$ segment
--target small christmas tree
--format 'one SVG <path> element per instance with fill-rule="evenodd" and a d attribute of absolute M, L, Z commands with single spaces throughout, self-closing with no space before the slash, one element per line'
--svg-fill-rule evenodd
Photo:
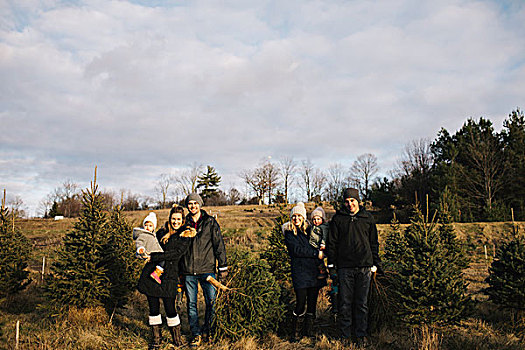
<path fill-rule="evenodd" d="M 490 267 L 487 281 L 489 285 L 485 292 L 493 302 L 505 308 L 512 310 L 514 314 L 514 322 L 523 321 L 525 310 L 525 244 L 523 236 L 520 236 L 516 230 L 515 235 L 511 240 L 505 243 L 497 250 L 495 258 Z"/>
<path fill-rule="evenodd" d="M 81 308 L 100 305 L 110 296 L 109 288 L 110 284 L 104 264 L 104 245 L 107 239 L 108 221 L 107 214 L 104 207 L 104 199 L 99 191 L 96 182 L 96 167 L 95 176 L 89 188 L 82 191 L 82 208 L 80 212 L 80 216 L 73 229 L 65 235 L 63 247 L 58 253 L 57 259 L 51 266 L 51 276 L 46 287 L 46 292 L 52 308 L 60 308 L 74 306 Z"/>
<path fill-rule="evenodd" d="M 398 315 L 404 323 L 414 325 L 426 324 L 430 325 L 456 322 L 466 315 L 471 301 L 466 294 L 466 285 L 462 276 L 462 270 L 465 266 L 465 259 L 455 237 L 452 226 L 443 225 L 438 223 L 434 219 L 430 220 L 416 207 L 414 216 L 410 225 L 406 230 L 404 234 L 406 249 L 397 263 L 396 269 L 397 273 L 393 281 L 398 307 Z"/>
<path fill-rule="evenodd" d="M 291 279 L 291 271 L 290 258 L 284 240 L 284 236 L 282 230 L 282 225 L 288 221 L 288 216 L 284 211 L 284 207 L 280 207 L 280 216 L 275 219 L 276 221 L 267 239 L 268 245 L 261 255 L 261 258 L 265 259 L 270 266 L 270 271 L 275 277 L 277 281 L 290 283 Z"/>
<path fill-rule="evenodd" d="M 0 212 L 0 298 L 4 298 L 17 292 L 24 289 L 30 282 L 28 278 L 29 273 L 26 269 L 31 249 L 31 245 L 29 241 L 23 234 L 18 231 L 9 215 L 9 211 L 5 204 L 6 197 L 4 189 Z"/>
<path fill-rule="evenodd" d="M 131 236 L 132 228 L 123 215 L 122 205 L 117 205 L 111 211 L 107 228 L 107 240 L 103 245 L 102 251 L 103 259 L 103 265 L 105 266 L 110 283 L 109 296 L 105 301 L 107 310 L 125 305 L 129 296 L 135 289 L 140 271 L 140 260 L 135 257 L 135 246 Z"/>
<path fill-rule="evenodd" d="M 268 263 L 249 251 L 240 248 L 232 251 L 230 259 L 231 263 L 230 279 L 225 284 L 232 290 L 220 291 L 216 302 L 215 335 L 216 339 L 228 338 L 234 340 L 247 336 L 262 337 L 272 331 L 276 331 L 280 322 L 285 316 L 285 306 L 280 302 L 281 285 L 269 271 Z"/>
<path fill-rule="evenodd" d="M 406 242 L 399 222 L 396 217 L 395 212 L 390 224 L 390 229 L 385 240 L 385 250 L 384 259 L 385 269 L 391 270 L 395 270 L 398 265 L 399 260 L 402 259 L 403 255 L 406 250 Z"/>

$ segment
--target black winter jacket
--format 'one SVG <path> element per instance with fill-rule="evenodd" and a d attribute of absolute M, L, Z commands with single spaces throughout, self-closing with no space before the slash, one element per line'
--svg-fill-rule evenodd
<path fill-rule="evenodd" d="M 312 247 L 309 243 L 309 236 L 311 231 L 311 227 L 308 228 L 306 234 L 298 232 L 296 236 L 290 227 L 292 224 L 287 221 L 282 227 L 285 242 L 291 261 L 291 269 L 292 281 L 294 289 L 299 289 L 315 287 L 322 287 L 326 285 L 326 279 L 317 279 L 319 272 L 319 265 L 320 259 L 318 258 L 319 250 Z"/>
<path fill-rule="evenodd" d="M 207 273 L 216 273 L 216 262 L 217 260 L 219 269 L 227 267 L 226 252 L 221 232 L 219 225 L 215 219 L 203 210 L 201 210 L 201 216 L 196 224 L 194 223 L 191 214 L 187 215 L 186 220 L 187 224 L 197 230 L 197 235 L 191 243 L 187 254 L 183 257 L 182 270 L 183 274 L 188 275 L 193 275 Z"/>
<path fill-rule="evenodd" d="M 187 251 L 193 239 L 187 238 L 177 236 L 187 228 L 183 226 L 176 234 L 171 236 L 165 245 L 161 243 L 164 252 L 151 253 L 150 258 L 150 262 L 146 263 L 141 273 L 137 288 L 140 292 L 148 296 L 157 297 L 169 297 L 174 298 L 177 293 L 177 286 L 179 278 L 179 260 Z M 157 263 L 165 260 L 164 271 L 160 278 L 163 283 L 159 284 L 149 275 L 154 271 Z M 167 221 L 165 226 L 157 231 L 156 236 L 159 242 L 163 236 L 169 232 Z"/>
<path fill-rule="evenodd" d="M 337 211 L 330 222 L 330 229 L 327 244 L 327 255 L 329 267 L 334 264 L 339 268 L 370 267 L 374 265 L 380 268 L 381 264 L 379 256 L 379 246 L 377 229 L 372 215 L 362 208 L 352 217 L 348 209 L 344 208 L 343 210 Z"/>

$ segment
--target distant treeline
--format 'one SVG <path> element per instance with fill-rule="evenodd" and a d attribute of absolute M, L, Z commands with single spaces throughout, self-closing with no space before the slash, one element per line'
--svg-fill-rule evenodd
<path fill-rule="evenodd" d="M 389 216 L 387 212 L 395 207 L 399 220 L 407 221 L 407 208 L 417 200 L 424 204 L 428 195 L 431 210 L 444 206 L 455 222 L 492 221 L 504 221 L 511 220 L 512 212 L 515 220 L 525 220 L 524 202 L 525 198 L 525 122 L 523 112 L 516 108 L 504 121 L 502 132 L 496 132 L 491 121 L 482 117 L 478 120 L 468 119 L 459 130 L 452 134 L 442 127 L 434 141 L 416 141 L 407 146 L 402 160 L 392 179 L 385 178 L 374 183 L 371 188 L 370 199 L 375 206 L 381 209 L 382 220 Z"/>
<path fill-rule="evenodd" d="M 144 196 L 123 188 L 119 194 L 108 192 L 102 194 L 109 207 L 120 202 L 125 210 L 139 210 L 151 208 L 166 208 L 182 200 L 189 192 L 200 192 L 206 205 L 270 204 L 301 200 L 318 202 L 327 201 L 335 205 L 343 189 L 347 187 L 355 187 L 359 189 L 363 200 L 373 211 L 379 223 L 389 223 L 395 213 L 399 222 L 407 222 L 414 202 L 428 203 L 430 210 L 444 208 L 455 222 L 492 221 L 510 221 L 513 212 L 514 220 L 525 220 L 525 122 L 523 112 L 518 108 L 504 120 L 501 132 L 496 132 L 490 119 L 467 119 L 461 128 L 452 134 L 442 127 L 434 140 L 424 139 L 414 140 L 407 144 L 395 167 L 388 172 L 389 176 L 381 179 L 375 177 L 379 170 L 376 156 L 370 153 L 359 155 L 351 165 L 333 163 L 326 169 L 317 168 L 310 159 L 297 161 L 290 157 L 282 157 L 277 160 L 265 159 L 253 168 L 241 170 L 238 174 L 247 189 L 243 192 L 236 188 L 220 188 L 221 178 L 214 167 L 195 163 L 176 173 L 161 173 L 154 187 L 154 196 Z M 68 180 L 41 201 L 42 216 L 48 217 L 58 215 L 77 216 L 80 209 L 80 186 Z"/>

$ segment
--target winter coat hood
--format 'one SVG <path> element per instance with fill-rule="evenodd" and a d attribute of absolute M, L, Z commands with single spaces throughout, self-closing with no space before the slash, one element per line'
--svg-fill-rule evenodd
<path fill-rule="evenodd" d="M 137 228 L 133 228 L 133 240 L 135 240 L 142 234 L 146 234 L 150 235 L 154 237 L 156 237 L 154 233 L 141 228 L 135 227 Z"/>

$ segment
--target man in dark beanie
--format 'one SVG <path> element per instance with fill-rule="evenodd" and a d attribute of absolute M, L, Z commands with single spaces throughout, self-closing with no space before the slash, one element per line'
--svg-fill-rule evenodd
<path fill-rule="evenodd" d="M 197 234 L 189 248 L 188 254 L 183 258 L 182 271 L 185 277 L 185 284 L 187 292 L 187 298 L 188 318 L 192 337 L 191 346 L 199 346 L 203 337 L 206 339 L 210 334 L 214 316 L 214 307 L 216 296 L 216 289 L 206 280 L 208 276 L 216 278 L 216 262 L 218 266 L 219 280 L 224 279 L 228 274 L 225 248 L 220 228 L 216 220 L 202 209 L 203 201 L 200 195 L 196 193 L 190 193 L 185 200 L 185 204 L 188 209 L 189 213 L 186 217 L 186 223 L 197 230 Z M 199 283 L 203 292 L 206 308 L 203 327 L 199 326 L 198 308 L 197 305 L 198 287 Z"/>
<path fill-rule="evenodd" d="M 339 295 L 338 299 L 339 323 L 341 335 L 344 340 L 349 340 L 353 332 L 359 347 L 368 345 L 367 333 L 368 321 L 368 311 L 367 298 L 371 280 L 371 274 L 380 268 L 379 247 L 377 229 L 372 215 L 359 205 L 359 191 L 354 188 L 346 188 L 343 193 L 344 204 L 341 210 L 337 211 L 330 223 L 330 229 L 327 242 L 327 249 L 328 267 L 332 276 L 339 280 Z"/>

